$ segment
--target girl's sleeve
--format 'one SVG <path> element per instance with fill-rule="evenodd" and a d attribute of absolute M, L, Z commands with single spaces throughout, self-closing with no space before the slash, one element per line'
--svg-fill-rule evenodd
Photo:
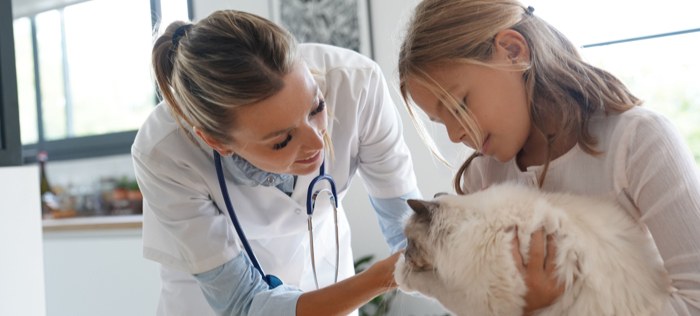
<path fill-rule="evenodd" d="M 672 282 L 672 291 L 660 315 L 700 315 L 700 179 L 697 165 L 682 138 L 670 121 L 660 116 L 653 115 L 645 117 L 629 130 L 632 134 L 625 158 L 621 162 L 625 164 L 624 173 L 626 192 L 639 210 L 641 221 L 647 226 L 659 251 Z"/>

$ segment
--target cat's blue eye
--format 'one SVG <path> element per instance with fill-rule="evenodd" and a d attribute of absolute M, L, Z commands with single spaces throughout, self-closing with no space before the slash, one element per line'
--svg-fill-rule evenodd
<path fill-rule="evenodd" d="M 319 105 L 308 115 L 313 116 L 314 116 L 324 111 L 325 109 L 325 105 L 326 105 L 324 100 L 320 100 L 319 103 Z"/>
<path fill-rule="evenodd" d="M 292 139 L 292 135 L 290 134 L 288 134 L 286 138 L 281 142 L 273 145 L 273 150 L 279 150 L 285 148 L 289 143 Z"/>

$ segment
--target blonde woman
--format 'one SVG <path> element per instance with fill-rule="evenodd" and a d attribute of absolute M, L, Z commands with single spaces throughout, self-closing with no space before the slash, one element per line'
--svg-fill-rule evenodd
<path fill-rule="evenodd" d="M 425 0 L 417 6 L 400 53 L 399 66 L 401 91 L 410 111 L 413 103 L 432 120 L 444 125 L 452 141 L 473 148 L 475 152 L 461 167 L 453 182 L 458 193 L 469 193 L 504 181 L 514 181 L 539 187 L 543 190 L 612 197 L 652 236 L 672 282 L 669 296 L 661 315 L 700 315 L 700 179 L 692 155 L 674 127 L 666 118 L 641 106 L 641 102 L 614 76 L 583 61 L 570 41 L 557 30 L 535 14 L 534 9 L 512 0 Z M 551 257 L 539 254 L 520 266 L 528 286 L 526 315 L 552 303 L 563 289 L 553 278 Z M 541 250 L 546 246 L 535 244 Z"/>
<path fill-rule="evenodd" d="M 355 173 L 360 172 L 388 244 L 395 253 L 405 245 L 401 222 L 409 211 L 405 199 L 419 196 L 409 153 L 402 137 L 401 123 L 379 67 L 369 59 L 348 49 L 312 44 L 298 45 L 288 32 L 269 21 L 245 12 L 219 11 L 194 24 L 175 22 L 155 42 L 152 58 L 157 81 L 163 99 L 140 129 L 132 149 L 137 179 L 144 195 L 143 245 L 145 257 L 160 263 L 163 286 L 157 315 L 346 315 L 376 296 L 395 287 L 393 272 L 398 253 L 378 262 L 360 274 L 354 275 L 349 225 L 341 201 Z M 326 189 L 320 195 L 336 195 L 335 201 L 324 197 L 311 204 L 312 187 Z M 323 179 L 318 183 L 311 181 L 320 174 L 333 177 L 335 186 Z M 310 224 L 307 220 L 307 210 L 314 209 Z M 337 220 L 333 207 L 337 201 Z"/>

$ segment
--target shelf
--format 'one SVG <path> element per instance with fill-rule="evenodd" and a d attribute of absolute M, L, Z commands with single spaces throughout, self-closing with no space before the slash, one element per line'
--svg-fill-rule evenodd
<path fill-rule="evenodd" d="M 43 231 L 46 232 L 65 231 L 88 230 L 130 229 L 141 228 L 143 216 L 141 215 L 117 215 L 113 216 L 78 217 L 71 218 L 53 219 L 43 219 Z"/>

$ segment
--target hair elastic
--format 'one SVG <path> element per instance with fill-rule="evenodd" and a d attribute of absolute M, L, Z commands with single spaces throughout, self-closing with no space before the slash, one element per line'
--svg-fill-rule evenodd
<path fill-rule="evenodd" d="M 529 6 L 525 9 L 525 13 L 528 15 L 532 16 L 534 12 L 534 7 L 530 6 Z"/>
<path fill-rule="evenodd" d="M 178 27 L 173 34 L 172 39 L 173 50 L 174 49 L 178 47 L 180 39 L 184 36 L 187 31 L 194 25 L 191 24 L 185 24 Z"/>

